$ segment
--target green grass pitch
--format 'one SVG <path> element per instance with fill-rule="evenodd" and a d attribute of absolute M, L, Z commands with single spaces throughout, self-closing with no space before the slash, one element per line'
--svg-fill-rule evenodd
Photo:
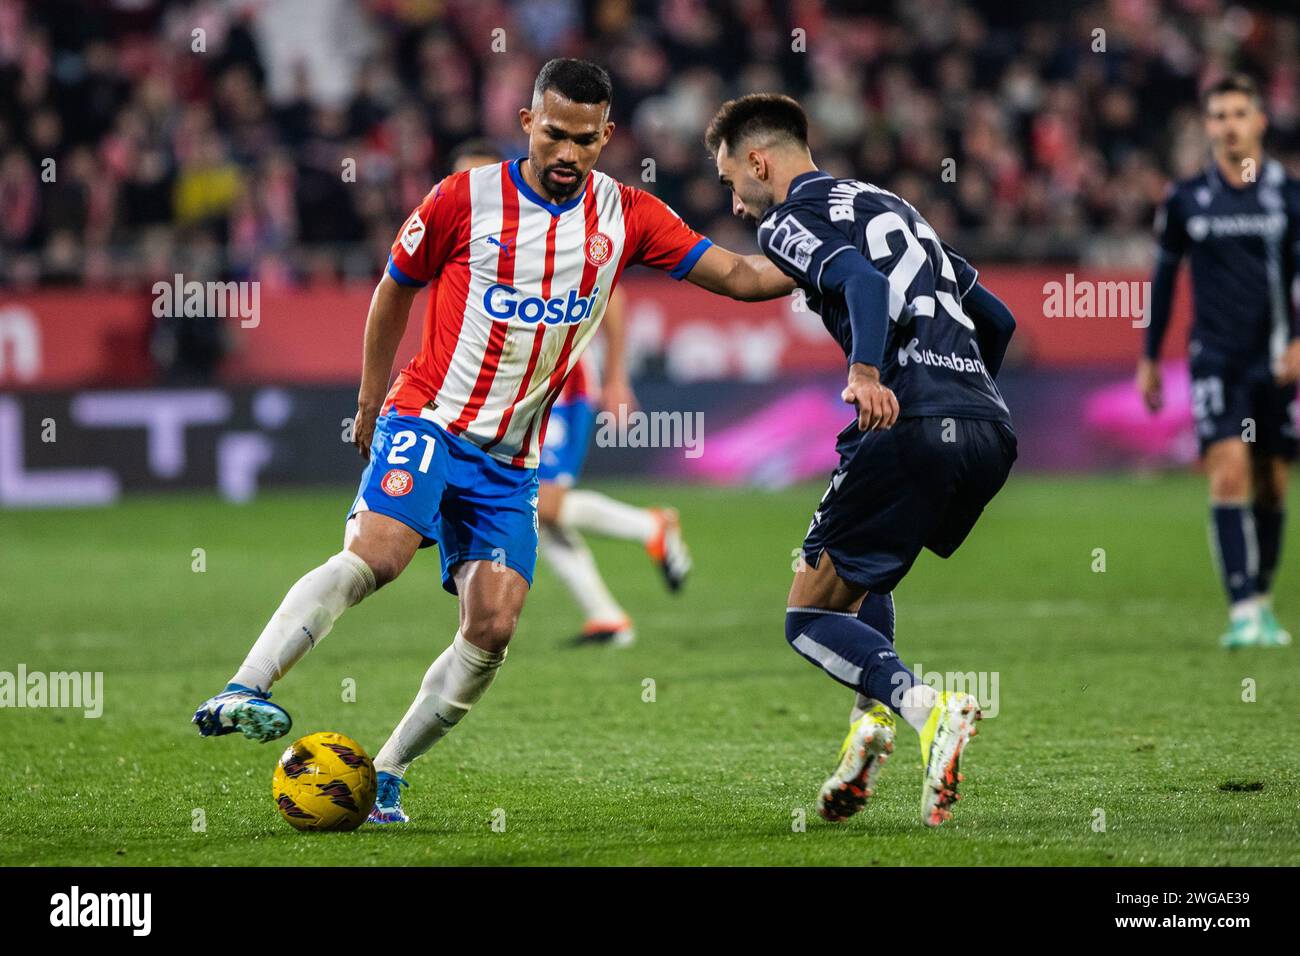
<path fill-rule="evenodd" d="M 1216 644 L 1226 615 L 1206 547 L 1203 483 L 1195 477 L 1065 479 L 1015 476 L 961 552 L 947 562 L 926 553 L 897 592 L 899 650 L 910 667 L 997 674 L 997 709 L 967 753 L 965 795 L 952 825 L 932 832 L 919 825 L 920 762 L 915 734 L 900 726 L 897 749 L 866 812 L 844 825 L 825 825 L 811 808 L 845 731 L 851 695 L 788 649 L 782 619 L 793 556 L 822 487 L 768 493 L 635 485 L 602 486 L 636 503 L 670 500 L 680 506 L 697 567 L 682 596 L 670 597 L 639 548 L 594 541 L 606 577 L 635 617 L 640 641 L 630 650 L 566 648 L 580 619 L 556 580 L 541 566 L 508 661 L 491 691 L 456 731 L 413 767 L 405 799 L 412 825 L 342 834 L 299 835 L 281 820 L 270 797 L 271 772 L 281 749 L 231 737 L 201 740 L 188 720 L 195 706 L 224 683 L 292 581 L 338 548 L 349 490 L 267 495 L 247 507 L 182 496 L 136 499 L 108 511 L 0 513 L 0 671 L 104 671 L 106 709 L 98 720 L 67 710 L 0 710 L 0 863 L 11 865 L 414 864 L 1242 865 L 1300 863 L 1300 747 L 1294 725 L 1300 681 L 1300 648 L 1225 653 Z M 399 581 L 354 609 L 275 691 L 300 733 L 338 729 L 376 752 L 454 629 L 455 602 L 439 589 L 435 554 L 423 552 Z M 1280 618 L 1300 634 L 1300 531 L 1293 532 L 1278 587 Z M 203 548 L 206 571 L 192 571 L 194 548 Z M 356 702 L 342 701 L 346 679 L 355 680 Z"/>

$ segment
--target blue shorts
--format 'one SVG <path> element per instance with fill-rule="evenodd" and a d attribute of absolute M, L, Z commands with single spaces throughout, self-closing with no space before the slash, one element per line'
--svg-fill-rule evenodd
<path fill-rule="evenodd" d="M 546 439 L 541 450 L 538 477 L 542 482 L 552 482 L 568 487 L 576 483 L 580 475 L 587 456 L 596 410 L 592 402 L 584 398 L 554 405 L 547 427 Z"/>
<path fill-rule="evenodd" d="M 420 548 L 436 544 L 440 551 L 443 587 L 452 594 L 458 593 L 451 573 L 458 564 L 473 560 L 488 560 L 510 567 L 532 584 L 538 545 L 537 505 L 538 485 L 536 470 L 516 467 L 497 461 L 467 440 L 454 436 L 428 419 L 389 412 L 377 421 L 368 463 L 347 518 L 367 509 L 396 519 L 424 536 Z"/>
<path fill-rule="evenodd" d="M 1004 484 L 1018 453 L 1014 431 L 1000 422 L 950 417 L 901 418 L 889 431 L 858 432 L 856 420 L 839 435 L 840 463 L 810 525 L 802 550 L 805 562 L 817 568 L 822 552 L 829 554 L 839 577 L 872 593 L 890 593 L 908 571 L 924 547 L 947 559 L 970 533 L 983 510 Z"/>

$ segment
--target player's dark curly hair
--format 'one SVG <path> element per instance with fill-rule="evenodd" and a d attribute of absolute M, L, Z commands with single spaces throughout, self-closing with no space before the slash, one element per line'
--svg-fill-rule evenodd
<path fill-rule="evenodd" d="M 807 117 L 799 103 L 789 96 L 773 93 L 756 93 L 729 100 L 722 105 L 708 126 L 704 141 L 710 153 L 716 155 L 723 143 L 733 152 L 739 143 L 756 136 L 766 139 L 776 137 L 789 139 L 801 145 L 807 146 L 808 128 Z"/>
<path fill-rule="evenodd" d="M 610 103 L 612 99 L 612 83 L 608 72 L 598 64 L 588 61 L 570 58 L 555 58 L 543 65 L 536 79 L 533 98 L 539 98 L 548 90 L 553 90 L 573 102 L 588 104 Z"/>

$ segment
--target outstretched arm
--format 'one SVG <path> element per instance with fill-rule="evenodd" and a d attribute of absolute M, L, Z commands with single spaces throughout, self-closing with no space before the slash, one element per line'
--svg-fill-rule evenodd
<path fill-rule="evenodd" d="M 795 289 L 795 283 L 762 255 L 742 256 L 712 244 L 700 257 L 686 277 L 691 282 L 709 291 L 743 301 L 760 301 L 788 295 Z"/>
<path fill-rule="evenodd" d="M 377 417 L 388 390 L 394 359 L 408 320 L 410 307 L 420 287 L 398 284 L 386 271 L 375 289 L 365 324 L 362 375 L 358 398 L 358 410 L 354 421 L 353 442 L 362 457 L 368 459 L 370 446 Z"/>

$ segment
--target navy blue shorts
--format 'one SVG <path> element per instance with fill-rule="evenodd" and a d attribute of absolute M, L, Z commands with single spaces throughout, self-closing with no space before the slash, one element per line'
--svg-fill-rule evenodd
<path fill-rule="evenodd" d="M 1191 362 L 1192 407 L 1201 454 L 1205 454 L 1211 444 L 1231 438 L 1248 441 L 1256 455 L 1296 460 L 1298 446 L 1295 420 L 1296 386 L 1277 386 L 1269 366 L 1261 364 L 1249 369 L 1234 368 L 1231 364 L 1204 358 Z"/>
<path fill-rule="evenodd" d="M 947 417 L 902 418 L 888 431 L 858 432 L 856 420 L 839 434 L 840 462 L 814 516 L 803 544 L 804 561 L 816 568 L 823 552 L 829 555 L 840 578 L 874 593 L 890 593 L 908 572 L 923 547 L 945 558 L 952 554 L 972 530 L 983 510 L 1005 483 L 1017 455 L 1017 441 L 1011 428 L 998 422 Z"/>
<path fill-rule="evenodd" d="M 546 438 L 541 450 L 538 476 L 540 481 L 556 483 L 569 488 L 579 480 L 588 452 L 596 411 L 593 403 L 584 397 L 570 401 L 556 403 L 552 408 L 547 427 Z"/>
<path fill-rule="evenodd" d="M 537 507 L 538 481 L 535 469 L 515 467 L 494 459 L 468 440 L 450 434 L 429 419 L 390 413 L 379 418 L 371 444 L 370 459 L 347 517 L 368 510 L 394 518 L 422 535 L 421 548 L 436 544 L 440 552 L 443 588 L 457 594 L 452 572 L 457 565 L 470 560 L 487 560 L 514 569 L 532 586 L 538 543 Z"/>

